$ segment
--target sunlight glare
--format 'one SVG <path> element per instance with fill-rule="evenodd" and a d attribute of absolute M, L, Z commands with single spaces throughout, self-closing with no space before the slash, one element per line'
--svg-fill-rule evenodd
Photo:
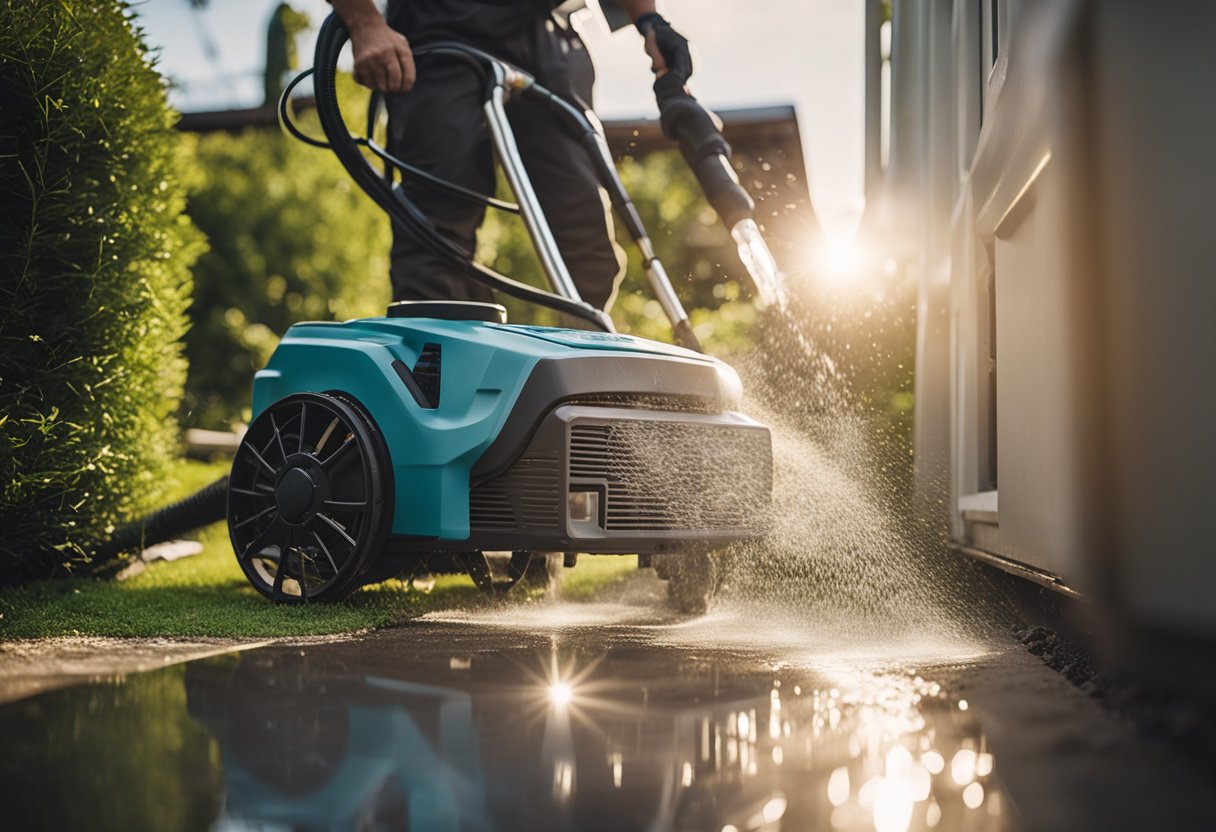
<path fill-rule="evenodd" d="M 562 706 L 569 704 L 573 697 L 573 691 L 571 685 L 565 682 L 558 682 L 550 685 L 549 692 L 550 701 L 555 705 Z"/>
<path fill-rule="evenodd" d="M 862 256 L 860 248 L 855 238 L 837 237 L 826 239 L 817 252 L 817 261 L 818 271 L 826 278 L 832 281 L 850 281 L 858 276 L 862 266 Z"/>

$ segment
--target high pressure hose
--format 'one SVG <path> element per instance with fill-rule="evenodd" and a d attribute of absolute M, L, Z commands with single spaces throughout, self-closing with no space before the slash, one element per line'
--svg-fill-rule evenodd
<path fill-rule="evenodd" d="M 336 80 L 338 58 L 349 37 L 348 29 L 337 14 L 330 14 L 322 25 L 318 36 L 314 61 L 314 90 L 318 115 L 330 148 L 358 185 L 405 231 L 431 253 L 480 283 L 517 298 L 551 308 L 583 320 L 604 331 L 612 331 L 611 321 L 604 313 L 587 303 L 558 296 L 512 279 L 474 261 L 472 253 L 441 233 L 401 189 L 369 164 L 360 150 L 360 144 L 349 132 L 339 106 Z M 486 84 L 490 84 L 489 65 L 474 49 L 432 47 L 416 50 L 416 57 L 439 55 L 464 63 L 483 78 Z"/>
<path fill-rule="evenodd" d="M 224 476 L 185 499 L 159 509 L 138 520 L 119 527 L 110 539 L 96 549 L 92 555 L 103 563 L 123 553 L 145 548 L 177 538 L 186 533 L 226 519 L 228 476 Z"/>
<path fill-rule="evenodd" d="M 676 341 L 686 348 L 698 353 L 705 352 L 648 236 L 639 213 L 617 173 L 610 149 L 597 122 L 593 122 L 594 115 L 537 84 L 532 84 L 521 93 L 524 98 L 545 109 L 574 137 L 580 141 L 596 169 L 601 184 L 607 192 L 615 211 L 642 254 L 644 267 L 656 297 L 672 325 Z"/>

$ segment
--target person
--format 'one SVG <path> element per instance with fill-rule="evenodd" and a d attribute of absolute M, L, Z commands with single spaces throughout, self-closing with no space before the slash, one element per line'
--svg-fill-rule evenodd
<path fill-rule="evenodd" d="M 469 69 L 453 62 L 431 61 L 419 73 L 411 48 L 442 40 L 464 42 L 519 66 L 552 92 L 590 110 L 595 69 L 580 38 L 566 20 L 552 11 L 561 0 L 389 0 L 383 16 L 372 0 L 330 0 L 351 33 L 355 81 L 386 94 L 389 151 L 395 155 L 442 178 L 484 194 L 495 191 L 494 156 L 483 118 L 479 82 Z M 583 300 L 603 310 L 609 308 L 625 266 L 624 254 L 615 242 L 610 207 L 584 148 L 539 110 L 523 105 L 507 108 L 519 150 L 553 234 Z M 444 300 L 493 301 L 492 291 L 426 251 L 411 237 L 394 226 L 390 275 L 394 300 Z M 693 71 L 688 42 L 658 13 L 653 0 L 615 0 L 642 33 L 656 76 L 673 72 L 685 82 Z M 403 189 L 440 231 L 473 252 L 485 208 L 404 176 Z"/>

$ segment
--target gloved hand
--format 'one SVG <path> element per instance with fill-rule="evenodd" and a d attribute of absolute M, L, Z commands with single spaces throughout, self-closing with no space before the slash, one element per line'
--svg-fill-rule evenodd
<path fill-rule="evenodd" d="M 659 76 L 669 73 L 679 77 L 681 84 L 687 81 L 693 73 L 693 69 L 688 40 L 673 29 L 667 20 L 657 13 L 652 12 L 640 16 L 634 23 L 646 41 L 646 51 L 652 60 L 652 70 Z"/>

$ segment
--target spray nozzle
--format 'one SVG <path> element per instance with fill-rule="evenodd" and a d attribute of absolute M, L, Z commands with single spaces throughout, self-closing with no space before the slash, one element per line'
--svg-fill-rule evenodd
<path fill-rule="evenodd" d="M 773 306 L 783 310 L 787 304 L 787 297 L 782 274 L 755 221 L 747 217 L 731 227 L 731 234 L 737 244 L 740 257 L 752 280 L 761 303 L 765 306 Z"/>

